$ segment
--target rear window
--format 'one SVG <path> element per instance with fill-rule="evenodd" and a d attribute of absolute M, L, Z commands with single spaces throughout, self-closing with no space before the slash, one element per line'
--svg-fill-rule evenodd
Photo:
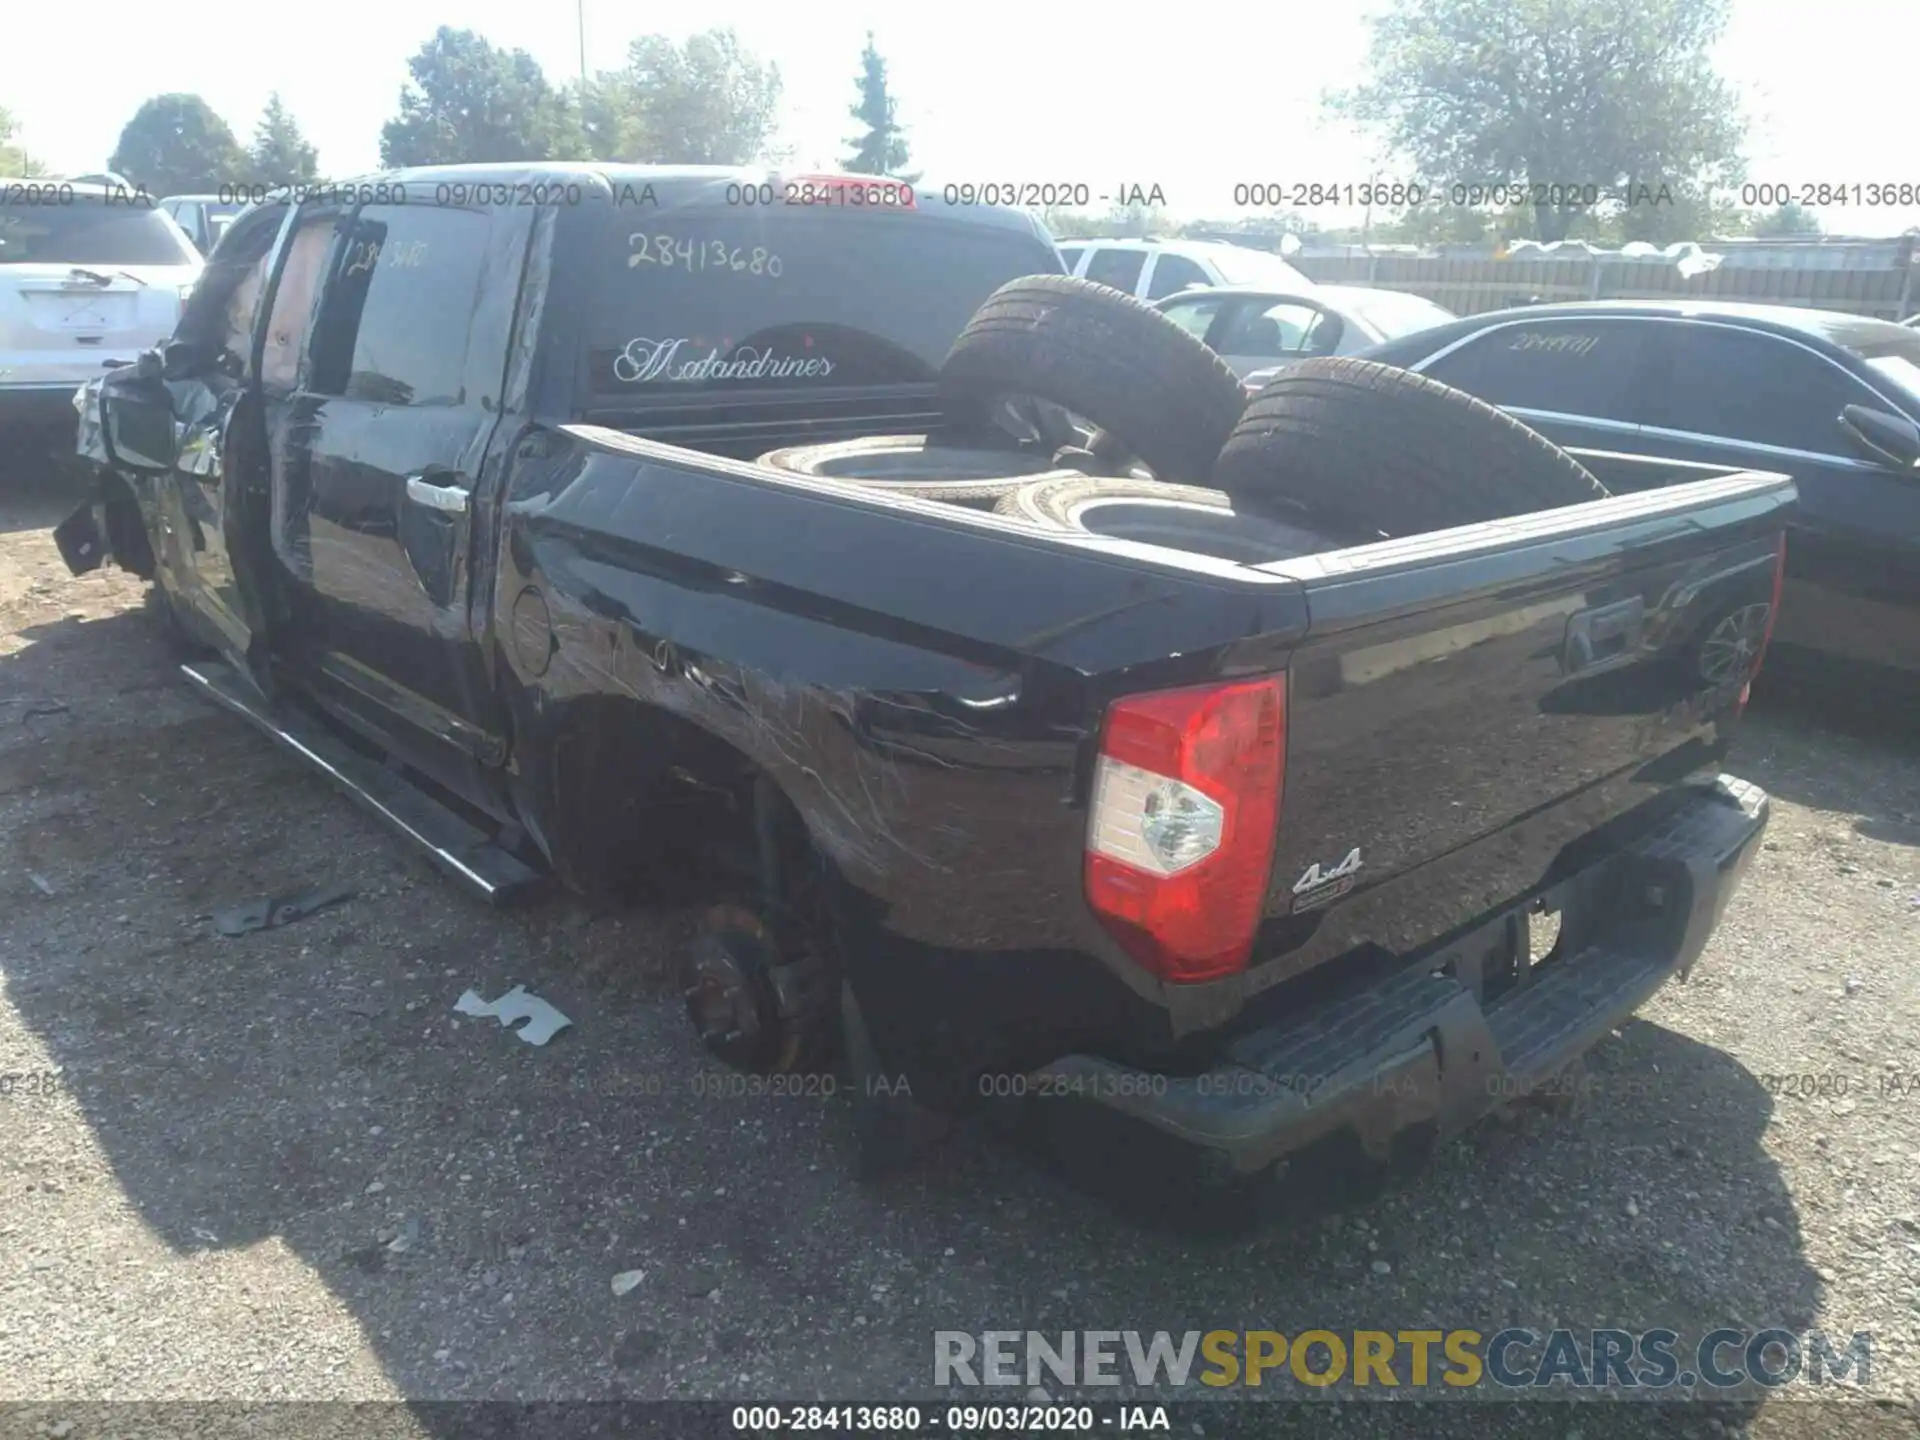
<path fill-rule="evenodd" d="M 646 397 L 928 383 L 973 312 L 999 285 L 1026 274 L 1060 272 L 1056 251 L 1037 234 L 947 222 L 925 215 L 857 215 L 845 211 L 782 215 L 686 210 L 662 214 L 616 215 L 613 224 L 592 227 L 585 325 L 589 391 L 596 397 Z"/>
<path fill-rule="evenodd" d="M 1446 323 L 1459 317 L 1437 304 L 1417 295 L 1373 291 L 1364 294 L 1340 293 L 1346 304 L 1387 340 Z"/>
<path fill-rule="evenodd" d="M 110 203 L 94 197 L 72 196 L 64 203 L 56 198 L 39 204 L 0 200 L 0 265 L 25 263 L 94 266 L 196 265 L 200 258 L 170 219 L 157 209 L 120 200 Z"/>

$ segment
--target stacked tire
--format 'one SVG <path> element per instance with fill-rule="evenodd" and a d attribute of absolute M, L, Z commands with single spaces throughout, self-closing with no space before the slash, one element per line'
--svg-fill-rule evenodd
<path fill-rule="evenodd" d="M 1354 358 L 1307 360 L 1281 373 L 1252 397 L 1224 361 L 1166 316 L 1121 292 L 1084 280 L 1052 275 L 1016 279 L 989 296 L 954 344 L 939 374 L 943 410 L 956 432 L 979 440 L 962 446 L 929 445 L 926 437 L 884 437 L 775 451 L 761 462 L 782 470 L 976 505 L 1047 528 L 1142 537 L 1240 558 L 1242 552 L 1303 553 L 1477 523 L 1592 501 L 1609 493 L 1573 457 L 1507 414 L 1420 374 Z"/>
<path fill-rule="evenodd" d="M 1254 396 L 1217 457 L 1212 484 L 1229 497 L 1236 511 L 1282 520 L 1306 518 L 1331 530 L 1380 538 L 1424 533 L 1606 498 L 1607 490 L 1571 455 L 1506 413 L 1422 375 L 1357 358 L 1307 360 L 1279 375 Z"/>
<path fill-rule="evenodd" d="M 1098 428 L 1162 482 L 1205 484 L 1218 454 L 1241 416 L 1246 393 L 1231 369 L 1214 352 L 1161 313 L 1110 287 L 1064 276 L 1037 276 L 1009 282 L 988 298 L 957 339 L 943 365 L 939 381 L 944 409 L 950 418 L 971 429 L 991 425 L 1006 399 L 1025 397 L 1051 402 Z"/>
<path fill-rule="evenodd" d="M 930 444 L 927 436 L 882 436 L 780 449 L 763 456 L 759 462 L 787 473 L 876 487 L 891 493 L 986 508 L 1037 479 L 1070 473 L 1054 469 L 1051 457 L 1038 452 Z"/>

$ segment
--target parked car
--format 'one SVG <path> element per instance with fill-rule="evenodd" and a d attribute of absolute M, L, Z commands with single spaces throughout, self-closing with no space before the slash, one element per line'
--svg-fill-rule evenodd
<path fill-rule="evenodd" d="M 780 178 L 720 169 L 449 167 L 372 177 L 362 196 L 470 185 L 592 201 L 532 206 L 263 204 L 237 219 L 169 345 L 87 387 L 86 453 L 103 463 L 98 488 L 56 535 L 76 574 L 112 560 L 157 582 L 162 612 L 214 655 L 186 663 L 191 681 L 319 766 L 481 896 L 504 901 L 553 875 L 591 894 L 620 895 L 674 858 L 673 898 L 719 905 L 686 962 L 687 1011 L 714 1056 L 752 1070 L 815 1072 L 844 1036 L 867 1140 L 881 1154 L 894 1106 L 1034 1105 L 1068 1154 L 1142 1178 L 1167 1156 L 1254 1179 L 1322 1135 L 1355 1137 L 1376 1156 L 1398 1135 L 1447 1134 L 1556 1073 L 1701 953 L 1767 824 L 1766 796 L 1720 773 L 1749 675 L 1710 684 L 1669 660 L 1691 632 L 1771 595 L 1789 482 L 1736 475 L 1342 556 L 1303 528 L 1261 565 L 991 515 L 939 490 L 886 485 L 886 446 L 955 472 L 939 441 L 999 389 L 1078 384 L 1093 366 L 1116 386 L 1092 418 L 1146 438 L 1113 409 L 1208 387 L 1239 411 L 1239 382 L 1146 306 L 1055 274 L 1052 243 L 1024 212 L 960 206 L 742 210 L 726 197 Z M 842 436 L 842 468 L 740 458 Z M 1559 947 L 1531 963 L 1529 916 L 1561 915 Z M 1632 603 L 1644 644 L 1621 650 L 1619 615 Z"/>
<path fill-rule="evenodd" d="M 160 208 L 174 218 L 203 256 L 210 254 L 226 227 L 245 207 L 245 203 L 222 197 L 216 194 L 172 195 L 160 200 Z"/>
<path fill-rule="evenodd" d="M 1309 291 L 1276 291 L 1268 288 L 1224 287 L 1179 293 L 1157 302 L 1156 308 L 1222 356 L 1235 373 L 1250 379 L 1257 372 L 1273 373 L 1285 365 L 1310 357 L 1354 354 L 1385 341 L 1458 318 L 1444 307 L 1407 292 L 1346 285 L 1317 285 Z"/>
<path fill-rule="evenodd" d="M 1920 432 L 1920 334 L 1889 322 L 1831 311 L 1700 301 L 1559 304 L 1476 316 L 1376 347 L 1369 358 L 1412 369 L 1501 406 L 1564 446 L 1657 455 L 1671 460 L 1781 470 L 1795 478 L 1801 499 L 1790 529 L 1785 587 L 1770 674 L 1863 685 L 1867 694 L 1920 690 Z M 1589 467 L 1607 482 L 1603 460 Z"/>
<path fill-rule="evenodd" d="M 185 297 L 200 273 L 201 260 L 174 222 L 136 192 L 97 183 L 59 180 L 0 181 L 0 444 L 11 454 L 73 451 L 75 415 L 72 401 L 76 387 L 112 361 L 127 361 L 172 333 Z"/>
<path fill-rule="evenodd" d="M 1313 292 L 1316 284 L 1282 258 L 1270 252 L 1224 242 L 1126 238 L 1065 241 L 1058 246 L 1068 273 L 1102 284 L 1152 302 L 1194 287 L 1231 286 L 1259 287 L 1289 293 Z"/>

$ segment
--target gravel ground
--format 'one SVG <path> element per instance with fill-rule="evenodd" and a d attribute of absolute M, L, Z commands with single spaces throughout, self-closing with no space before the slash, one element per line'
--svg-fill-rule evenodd
<path fill-rule="evenodd" d="M 0 1070 L 14 1076 L 0 1118 L 0 1400 L 41 1402 L 28 1433 L 60 1433 L 60 1406 L 91 1400 L 782 1398 L 932 1398 L 932 1330 L 1578 1326 L 1779 1326 L 1874 1332 L 1871 1401 L 1660 1407 L 1695 1435 L 1908 1434 L 1920 1420 L 1920 745 L 1778 705 L 1753 714 L 1733 767 L 1776 795 L 1770 838 L 1691 984 L 1671 987 L 1594 1056 L 1592 1101 L 1572 1120 L 1536 1113 L 1483 1126 L 1374 1200 L 1221 1244 L 1134 1226 L 995 1136 L 965 1126 L 914 1170 L 875 1189 L 854 1183 L 845 1100 L 714 1098 L 693 1093 L 701 1061 L 667 980 L 688 916 L 590 913 L 563 899 L 502 917 L 469 901 L 322 782 L 179 681 L 130 576 L 67 577 L 46 531 L 65 503 L 15 480 L 0 504 Z M 358 897 L 284 929 L 223 939 L 206 919 L 217 906 L 323 880 L 356 885 Z M 576 1021 L 545 1049 L 451 1010 L 464 989 L 493 995 L 521 982 Z M 1510 1433 L 1550 1435 L 1648 1432 L 1642 1406 L 1531 1407 Z M 1380 1405 L 1314 1406 L 1346 1434 L 1378 1433 Z"/>

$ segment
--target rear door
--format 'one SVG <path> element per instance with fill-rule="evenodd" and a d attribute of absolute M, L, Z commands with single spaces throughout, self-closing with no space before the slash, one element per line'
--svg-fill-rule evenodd
<path fill-rule="evenodd" d="M 1410 367 L 1509 411 L 1562 446 L 1634 452 L 1658 380 L 1649 360 L 1659 322 L 1636 318 L 1557 317 L 1502 323 L 1455 344 Z"/>
<path fill-rule="evenodd" d="M 1786 581 L 1775 637 L 1782 663 L 1815 666 L 1835 660 L 1885 667 L 1920 679 L 1920 477 L 1854 456 L 1843 437 L 1838 416 L 1848 403 L 1904 414 L 1897 400 L 1868 385 L 1819 351 L 1784 336 L 1702 321 L 1661 324 L 1658 349 L 1649 357 L 1654 383 L 1643 448 L 1675 458 L 1782 471 L 1794 476 L 1801 494 L 1790 532 Z"/>
<path fill-rule="evenodd" d="M 107 359 L 127 360 L 171 336 L 180 317 L 184 296 L 198 277 L 202 259 L 160 209 L 119 196 L 86 195 L 54 182 L 0 184 L 0 386 L 74 387 L 99 374 Z"/>
<path fill-rule="evenodd" d="M 276 423 L 274 544 L 290 577 L 291 644 L 301 657 L 300 672 L 328 707 L 434 777 L 467 795 L 484 794 L 503 751 L 503 730 L 492 713 L 469 605 L 476 491 L 499 415 L 507 349 L 531 212 L 522 208 L 367 204 L 350 214 L 317 215 L 307 229 L 305 262 L 323 277 L 294 386 L 279 402 Z"/>

